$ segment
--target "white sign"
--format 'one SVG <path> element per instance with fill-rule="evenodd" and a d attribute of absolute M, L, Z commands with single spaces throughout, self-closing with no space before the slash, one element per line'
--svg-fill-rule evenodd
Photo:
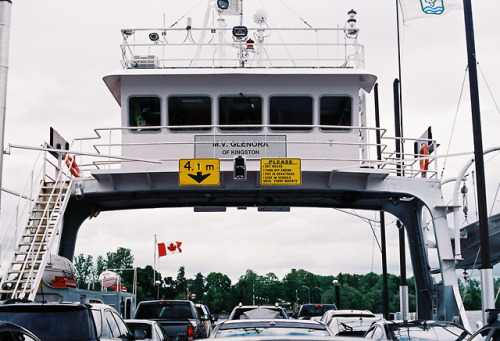
<path fill-rule="evenodd" d="M 205 135 L 195 135 L 195 158 L 233 158 L 239 155 L 246 156 L 252 158 L 263 158 L 267 157 L 280 158 L 286 157 L 286 135 L 271 135 L 267 136 L 259 135 L 219 135 L 215 136 Z"/>

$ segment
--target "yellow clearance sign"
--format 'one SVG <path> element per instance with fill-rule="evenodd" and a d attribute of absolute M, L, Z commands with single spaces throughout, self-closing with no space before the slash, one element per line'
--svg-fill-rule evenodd
<path fill-rule="evenodd" d="M 220 159 L 179 159 L 179 186 L 193 186 L 216 185 L 220 185 Z"/>
<path fill-rule="evenodd" d="M 301 185 L 301 160 L 298 158 L 262 158 L 260 164 L 260 185 Z"/>

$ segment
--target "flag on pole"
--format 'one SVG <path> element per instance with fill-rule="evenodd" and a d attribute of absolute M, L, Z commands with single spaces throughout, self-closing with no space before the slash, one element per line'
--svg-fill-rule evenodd
<path fill-rule="evenodd" d="M 158 245 L 158 257 L 166 256 L 167 252 L 166 253 L 166 248 L 165 243 L 160 243 L 156 244 Z"/>
<path fill-rule="evenodd" d="M 462 1 L 460 0 L 399 0 L 401 8 L 403 20 L 404 22 L 415 19 L 426 18 L 434 18 L 439 17 L 448 13 L 455 10 L 459 10 L 463 8 Z"/>
<path fill-rule="evenodd" d="M 171 242 L 167 245 L 164 243 L 157 243 L 158 247 L 158 257 L 167 256 L 165 255 L 171 254 L 182 253 L 182 248 L 181 250 L 182 242 L 175 241 L 177 242 Z"/>

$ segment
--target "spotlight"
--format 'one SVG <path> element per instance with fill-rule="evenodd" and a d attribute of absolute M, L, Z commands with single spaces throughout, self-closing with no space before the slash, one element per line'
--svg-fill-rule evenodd
<path fill-rule="evenodd" d="M 234 37 L 237 38 L 243 38 L 247 36 L 248 32 L 248 31 L 247 27 L 243 26 L 234 26 L 232 32 Z"/>
<path fill-rule="evenodd" d="M 154 32 L 149 34 L 149 39 L 154 42 L 158 41 L 159 39 L 159 35 L 156 33 Z"/>
<path fill-rule="evenodd" d="M 224 10 L 228 8 L 229 6 L 229 0 L 219 0 L 217 1 L 217 5 L 220 9 Z"/>

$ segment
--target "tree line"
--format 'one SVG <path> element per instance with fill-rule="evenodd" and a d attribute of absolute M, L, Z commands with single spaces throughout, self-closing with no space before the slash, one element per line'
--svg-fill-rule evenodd
<path fill-rule="evenodd" d="M 291 310 L 305 303 L 335 303 L 340 299 L 340 309 L 356 309 L 369 310 L 375 313 L 382 313 L 382 298 L 383 276 L 372 272 L 364 275 L 341 273 L 327 276 L 317 275 L 303 269 L 293 269 L 281 279 L 271 272 L 264 275 L 260 275 L 249 269 L 233 284 L 228 276 L 219 272 L 211 272 L 205 276 L 199 272 L 192 278 L 186 278 L 184 265 L 180 267 L 176 277 L 163 277 L 160 272 L 155 272 L 151 264 L 143 268 L 137 266 L 137 302 L 156 299 L 190 299 L 194 302 L 206 304 L 214 313 L 229 312 L 239 303 L 246 305 L 258 304 L 265 305 L 277 303 Z M 112 269 L 122 277 L 122 282 L 131 292 L 133 283 L 133 271 L 125 270 L 133 268 L 134 259 L 130 249 L 119 247 L 116 252 L 108 252 L 106 258 L 99 256 L 94 260 L 92 256 L 80 254 L 74 259 L 75 271 L 75 279 L 79 288 L 101 290 L 97 277 L 103 270 Z M 470 279 L 465 283 L 458 281 L 466 310 L 481 310 L 480 282 L 475 279 Z M 399 312 L 399 276 L 388 274 L 389 308 L 391 312 Z M 415 311 L 415 287 L 413 277 L 407 279 L 409 292 L 410 311 Z M 338 282 L 339 298 L 337 298 L 334 280 Z M 496 292 L 500 284 L 500 279 L 495 279 Z"/>

